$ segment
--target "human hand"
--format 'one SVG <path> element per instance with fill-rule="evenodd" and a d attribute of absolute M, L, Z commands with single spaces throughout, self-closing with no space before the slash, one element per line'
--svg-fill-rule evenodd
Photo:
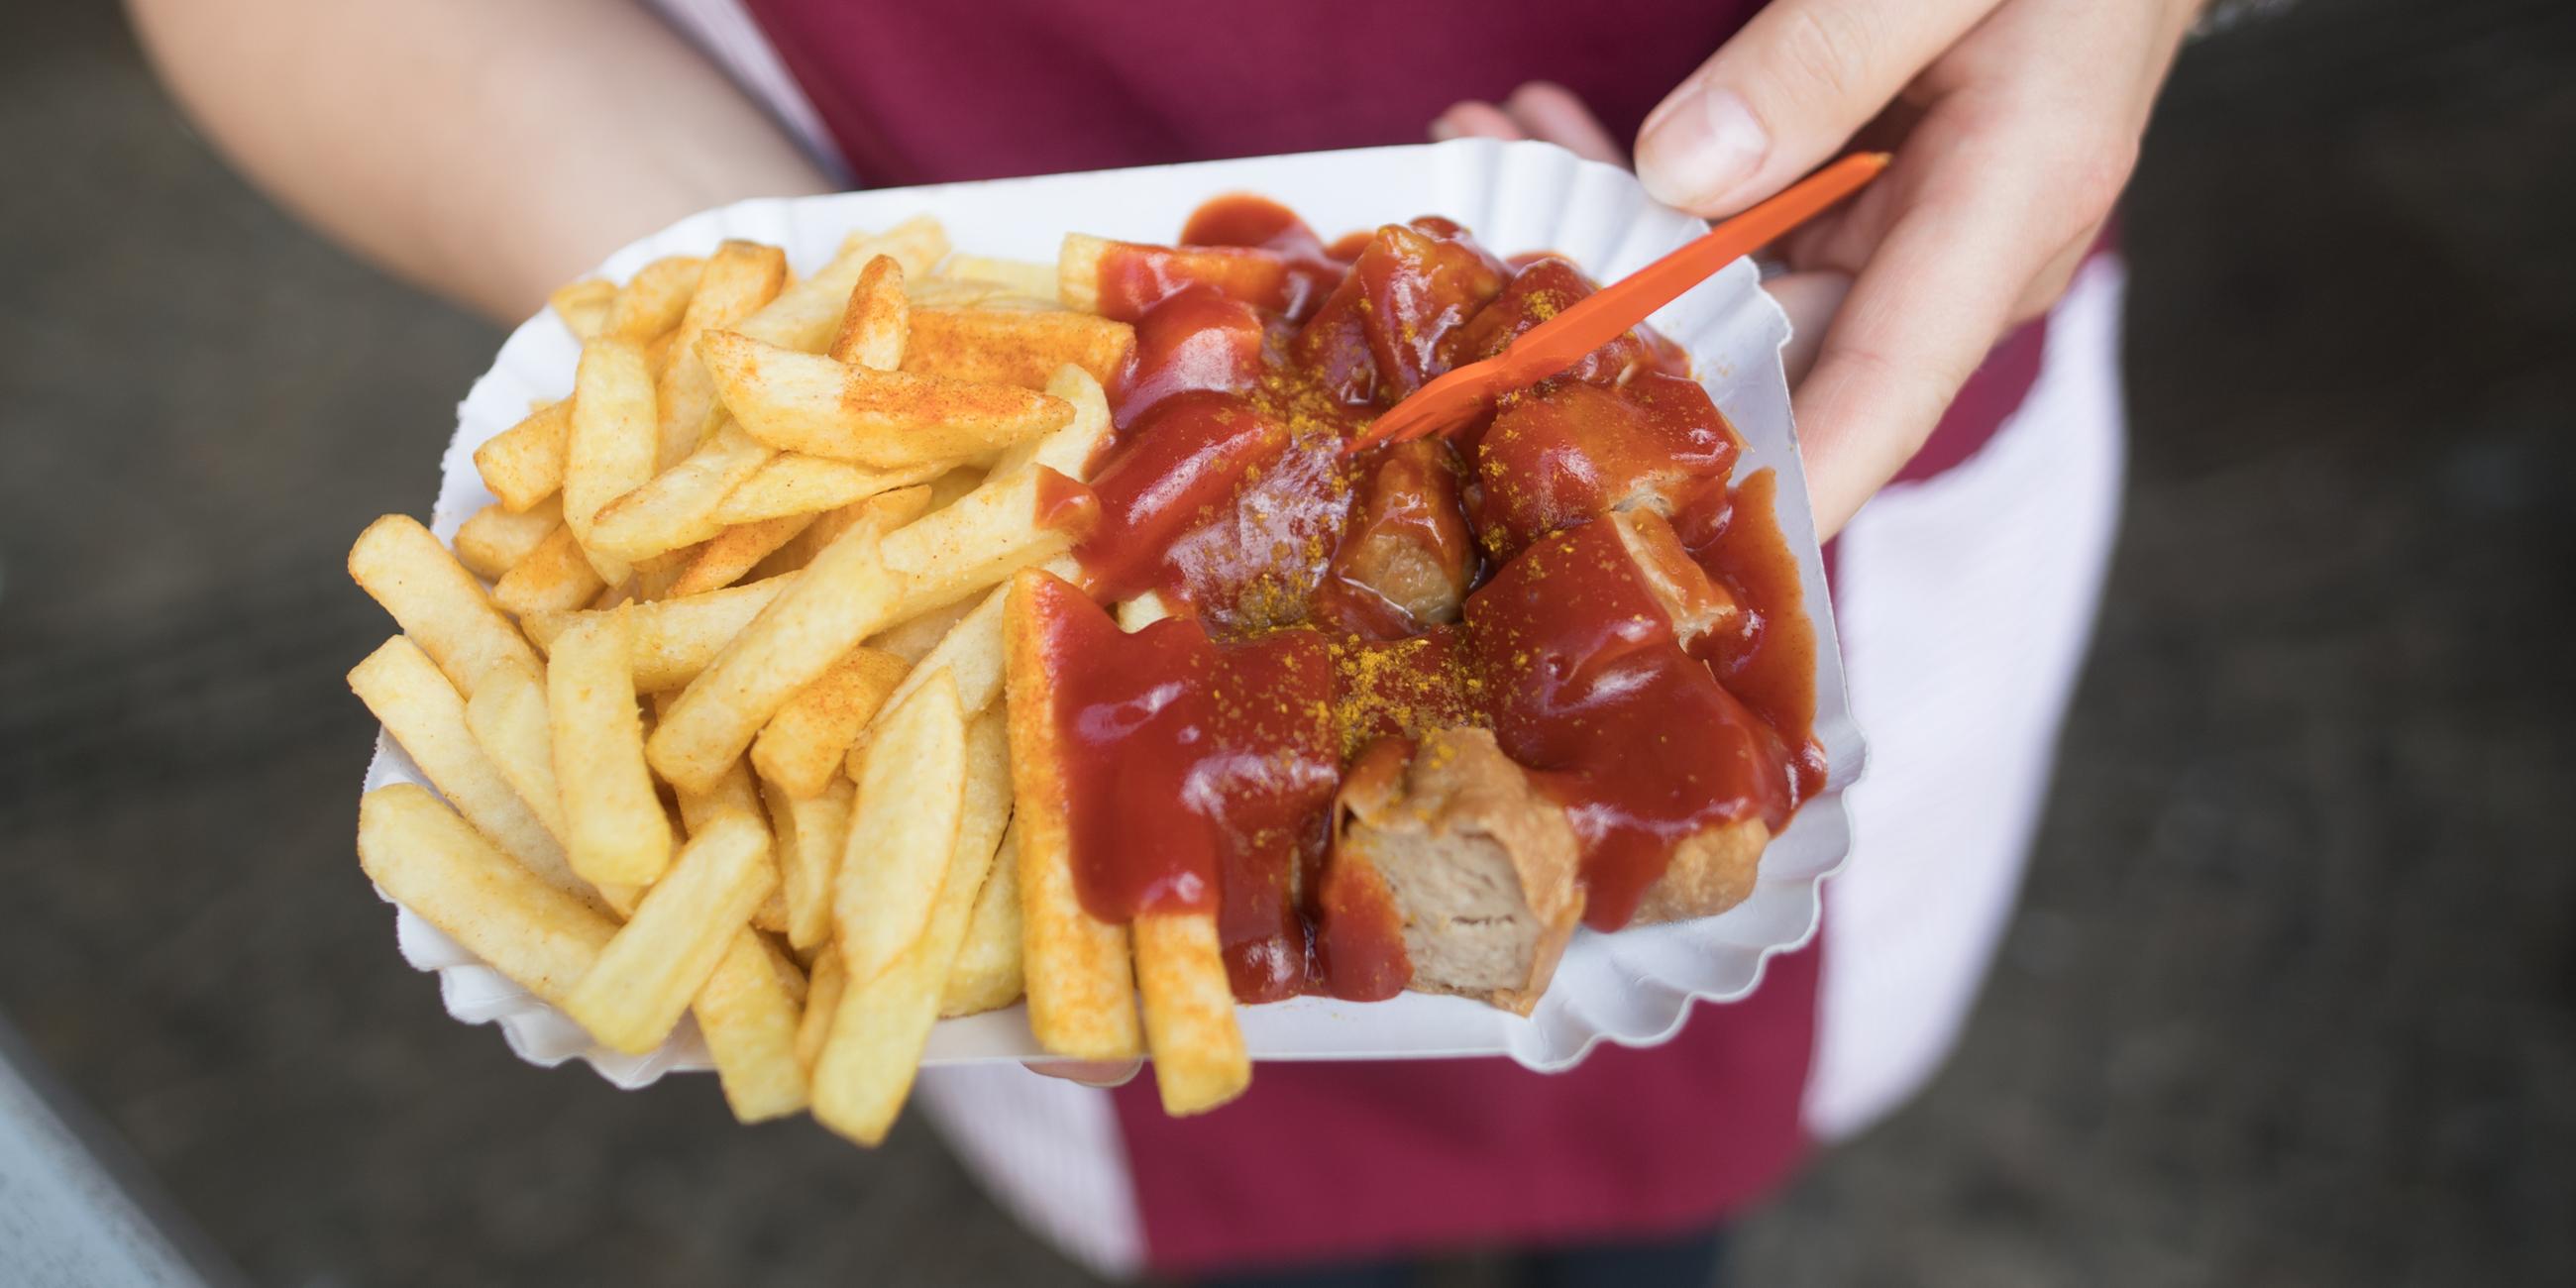
<path fill-rule="evenodd" d="M 1831 536 L 1919 449 L 1962 384 L 2006 328 L 2044 312 L 2065 288 L 2126 183 L 2154 97 L 2202 0 L 1774 0 L 1650 114 L 1636 144 L 1639 177 L 1657 198 L 1709 218 L 1753 205 L 1850 145 L 1892 150 L 1896 162 L 1876 183 L 1773 248 L 1793 271 L 1766 283 L 1816 348 L 1791 354 L 1801 441 L 1819 532 Z M 1463 103 L 1444 114 L 1432 133 L 1545 138 L 1611 162 L 1618 153 L 1564 91 L 1526 86 L 1499 107 Z"/>
<path fill-rule="evenodd" d="M 1024 1065 L 1030 1072 L 1102 1089 L 1114 1088 L 1132 1080 L 1142 1068 L 1142 1059 L 1095 1061 L 1061 1059 L 1025 1060 Z"/>

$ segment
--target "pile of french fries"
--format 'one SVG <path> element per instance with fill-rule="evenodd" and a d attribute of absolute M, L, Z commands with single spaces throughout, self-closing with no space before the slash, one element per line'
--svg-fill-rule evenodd
<path fill-rule="evenodd" d="M 816 273 L 794 280 L 779 248 L 731 240 L 707 256 L 657 259 L 621 285 L 589 280 L 558 291 L 551 307 L 583 343 L 572 392 L 483 444 L 473 459 L 496 501 L 463 523 L 450 550 L 408 516 L 379 518 L 354 543 L 348 568 L 402 630 L 350 673 L 351 685 L 436 790 L 390 785 L 365 797 L 357 841 L 362 867 L 384 892 L 618 1051 L 649 1052 L 693 1013 L 734 1114 L 748 1123 L 804 1110 L 853 1141 L 879 1142 L 901 1109 L 936 1020 L 1031 1001 L 1032 1027 L 1047 1050 L 1096 1060 L 1140 1055 L 1139 982 L 1165 1090 L 1176 1112 L 1237 1095 L 1249 1077 L 1209 924 L 1182 932 L 1189 982 L 1163 985 L 1152 960 L 1131 974 L 1127 928 L 1093 921 L 1075 898 L 1058 809 L 1014 811 L 1027 786 L 1056 776 L 1011 754 L 1009 608 L 1014 575 L 1072 574 L 1071 535 L 1040 519 L 1045 470 L 1078 481 L 1112 432 L 1103 384 L 1133 349 L 1128 326 L 1060 305 L 1068 268 L 953 255 L 937 222 L 919 218 L 877 235 L 855 235 Z M 1138 925 L 1138 951 L 1172 933 Z"/>

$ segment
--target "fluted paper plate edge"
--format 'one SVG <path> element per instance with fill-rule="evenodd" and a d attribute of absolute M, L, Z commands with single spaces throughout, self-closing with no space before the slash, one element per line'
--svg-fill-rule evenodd
<path fill-rule="evenodd" d="M 1777 469 L 1780 522 L 1796 555 L 1819 645 L 1817 734 L 1829 759 L 1828 785 L 1766 850 L 1753 895 L 1722 917 L 1577 937 L 1536 1014 L 1524 1020 L 1463 999 L 1416 994 L 1373 1005 L 1308 999 L 1242 1010 L 1246 1042 L 1255 1059 L 1358 1059 L 1506 1055 L 1535 1070 L 1568 1069 L 1601 1041 L 1650 1046 L 1678 1032 L 1693 1002 L 1739 999 L 1757 987 L 1769 958 L 1805 945 L 1817 926 L 1823 880 L 1839 868 L 1851 844 L 1844 790 L 1858 777 L 1866 752 L 1847 708 L 1836 633 L 1804 486 L 1779 355 L 1790 325 L 1741 260 L 1657 315 L 1656 324 L 1692 353 L 1699 376 L 1748 443 L 1741 471 Z M 924 211 L 941 217 L 960 250 L 1051 261 L 1062 233 L 1079 231 L 1138 240 L 1167 240 L 1200 200 L 1241 190 L 1274 197 L 1302 213 L 1325 235 L 1432 212 L 1456 219 L 1498 253 L 1558 250 L 1604 281 L 1630 272 L 1704 229 L 1695 219 L 1652 202 L 1628 173 L 1537 142 L 1465 141 L 738 203 L 691 216 L 608 257 L 598 272 L 617 281 L 661 254 L 704 253 L 729 236 L 782 244 L 800 272 L 819 266 L 851 228 L 880 228 Z M 479 962 L 422 919 L 397 906 L 397 943 L 414 968 L 438 974 L 445 1008 L 460 1021 L 496 1024 L 519 1057 L 549 1067 L 579 1057 L 621 1088 L 646 1086 L 666 1072 L 710 1067 L 693 1023 L 649 1055 L 629 1056 L 600 1047 L 563 1015 Z M 431 526 L 443 539 L 490 499 L 470 461 L 473 449 L 523 416 L 532 401 L 568 394 L 579 345 L 549 313 L 518 326 L 460 405 Z M 1016 1007 L 939 1024 L 926 1064 L 1026 1058 L 1039 1054 Z M 364 787 L 422 779 L 401 750 L 381 735 Z"/>

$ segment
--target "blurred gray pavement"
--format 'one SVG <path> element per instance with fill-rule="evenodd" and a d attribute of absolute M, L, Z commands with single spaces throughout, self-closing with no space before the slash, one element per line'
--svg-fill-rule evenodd
<path fill-rule="evenodd" d="M 1817 1165 L 1744 1232 L 1734 1264 L 1741 1284 L 2576 1283 L 2576 684 L 2576 49 L 2576 12 L 2553 0 L 2310 0 L 2285 17 L 2188 52 L 2129 203 L 2133 494 L 2095 655 L 2079 695 L 2023 910 L 1957 1059 L 1918 1105 Z M 113 5 L 16 0 L 0 22 L 0 1009 L 255 1282 L 286 1285 L 1080 1282 L 1080 1275 L 998 1213 L 917 1123 L 868 1156 L 801 1122 L 739 1129 L 704 1077 L 619 1095 L 578 1066 L 540 1072 L 441 1012 L 433 983 L 405 967 L 349 847 L 371 723 L 340 678 L 391 626 L 340 571 L 349 538 L 380 511 L 425 511 L 455 403 L 499 336 L 349 262 L 253 195 L 197 141 L 147 76 Z M 1467 1259 L 1446 1277 L 1485 1284 L 1492 1268 Z"/>

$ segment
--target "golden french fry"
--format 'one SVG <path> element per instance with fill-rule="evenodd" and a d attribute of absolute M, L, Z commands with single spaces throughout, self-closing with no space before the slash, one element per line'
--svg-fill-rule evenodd
<path fill-rule="evenodd" d="M 610 310 L 618 292 L 616 285 L 603 279 L 586 279 L 557 288 L 549 297 L 549 306 L 577 339 L 585 341 L 605 328 Z"/>
<path fill-rule="evenodd" d="M 477 448 L 473 458 L 482 480 L 507 509 L 522 511 L 532 508 L 561 488 L 573 401 L 568 398 L 545 405 Z"/>
<path fill-rule="evenodd" d="M 601 1043 L 631 1054 L 643 1054 L 661 1043 L 712 974 L 737 935 L 744 933 L 749 914 L 777 881 L 766 829 L 756 818 L 727 813 L 689 843 L 644 896 L 637 909 L 564 1002 L 563 1010 Z"/>
<path fill-rule="evenodd" d="M 692 837 L 707 829 L 728 812 L 747 814 L 767 826 L 765 808 L 749 765 L 742 759 L 726 769 L 706 791 L 674 791 L 686 830 Z"/>
<path fill-rule="evenodd" d="M 594 519 L 585 547 L 624 561 L 639 561 L 714 538 L 724 530 L 714 516 L 724 497 L 775 455 L 775 451 L 726 420 L 711 438 L 666 471 L 601 507 Z"/>
<path fill-rule="evenodd" d="M 1033 1037 L 1049 1052 L 1070 1058 L 1104 1060 L 1138 1055 L 1141 1045 L 1127 927 L 1095 919 L 1080 902 L 1071 865 L 1068 786 L 1055 724 L 1051 674 L 1045 663 L 1035 597 L 1049 593 L 1080 594 L 1069 586 L 1049 588 L 1050 574 L 1030 569 L 1014 579 L 1007 610 L 1009 717 L 1018 838 L 1017 854 L 1028 1014 Z"/>
<path fill-rule="evenodd" d="M 759 732 L 749 758 L 762 777 L 798 797 L 809 797 L 821 792 L 840 770 L 843 757 L 912 669 L 901 657 L 862 646 L 849 651 L 825 673 L 799 691 Z"/>
<path fill-rule="evenodd" d="M 393 784 L 367 794 L 362 801 L 356 848 L 364 871 L 391 898 L 442 931 L 489 966 L 551 1004 L 561 1006 L 619 930 L 615 921 L 512 861 L 417 784 Z"/>
<path fill-rule="evenodd" d="M 632 675 L 628 618 L 612 613 L 587 617 L 555 640 L 547 673 L 552 752 L 567 830 L 567 849 L 573 870 L 594 883 L 645 884 L 660 878 L 670 860 L 672 832 L 646 767 Z M 718 764 L 701 785 L 711 785 L 724 767 Z"/>
<path fill-rule="evenodd" d="M 779 449 L 850 461 L 880 469 L 963 460 L 1062 428 L 1073 414 L 1061 400 L 1033 391 L 853 367 L 825 357 L 767 345 L 735 332 L 713 331 L 700 338 L 697 350 L 715 379 L 721 402 L 752 436 Z"/>
<path fill-rule="evenodd" d="M 565 520 L 604 582 L 616 584 L 627 578 L 626 563 L 594 547 L 593 524 L 602 507 L 651 480 L 658 448 L 652 378 L 642 347 L 633 341 L 604 336 L 586 343 L 578 365 L 562 492 Z"/>
<path fill-rule="evenodd" d="M 1143 1008 L 1145 1032 L 1163 1109 L 1174 1117 L 1206 1112 L 1240 1096 L 1252 1076 L 1213 912 L 1140 913 L 1132 922 L 1137 985 Z"/>
<path fill-rule="evenodd" d="M 909 306 L 903 289 L 903 275 L 900 267 L 892 258 L 880 255 L 863 268 L 826 355 L 842 363 L 878 370 L 895 370 L 902 361 L 908 330 Z"/>
<path fill-rule="evenodd" d="M 837 953 L 828 949 L 814 960 L 807 996 L 796 1036 L 796 1054 L 799 1064 L 809 1074 L 824 1045 L 847 982 L 846 972 Z"/>
<path fill-rule="evenodd" d="M 998 716 L 979 722 L 987 732 L 968 732 L 967 741 L 986 748 L 969 756 L 966 816 L 917 931 L 886 967 L 870 975 L 845 951 L 846 982 L 814 1071 L 813 1106 L 817 1120 L 849 1138 L 871 1145 L 881 1140 L 909 1094 L 978 895 L 984 884 L 1009 812 L 1005 743 Z"/>
<path fill-rule="evenodd" d="M 768 806 L 782 871 L 781 889 L 789 944 L 801 950 L 827 944 L 831 931 L 834 880 L 847 837 L 856 784 L 847 778 L 834 778 L 819 794 L 798 798 L 773 783 L 763 783 L 762 794 Z"/>
<path fill-rule="evenodd" d="M 1017 868 L 1018 829 L 1015 823 L 1004 835 L 967 923 L 966 931 L 941 993 L 940 1015 L 948 1018 L 979 1013 L 1011 1005 L 1023 995 L 1023 948 Z"/>
<path fill-rule="evenodd" d="M 961 707 L 971 715 L 983 712 L 1001 698 L 1006 676 L 1005 620 L 1008 587 L 997 587 L 955 622 L 929 651 L 906 671 L 896 670 L 897 684 L 883 697 L 877 711 L 890 710 L 932 675 L 946 671 L 958 690 Z M 847 765 L 853 778 L 858 774 L 865 751 L 854 730 Z M 879 652 L 900 667 L 903 659 L 891 653 Z"/>
<path fill-rule="evenodd" d="M 465 722 L 476 744 L 553 840 L 561 843 L 567 835 L 552 759 L 551 726 L 543 681 L 537 671 L 512 661 L 492 668 L 465 706 Z M 572 874 L 568 863 L 562 869 L 567 878 Z"/>
<path fill-rule="evenodd" d="M 1104 389 L 1098 380 L 1081 368 L 1069 364 L 1059 368 L 1046 384 L 1047 391 L 1075 409 L 1073 419 L 1063 428 L 1047 436 L 1010 448 L 997 458 L 991 475 L 1001 478 L 1032 464 L 1052 469 L 1069 480 L 1082 481 L 1089 479 L 1091 463 L 1107 449 L 1115 433 Z"/>
<path fill-rule="evenodd" d="M 386 515 L 371 523 L 352 545 L 347 564 L 352 580 L 385 608 L 461 693 L 471 693 L 483 672 L 500 661 L 516 660 L 535 668 L 539 664 L 535 649 L 486 594 L 481 584 L 427 529 L 406 515 Z"/>
<path fill-rule="evenodd" d="M 583 553 L 569 525 L 558 523 L 527 555 L 504 572 L 495 583 L 491 596 L 495 603 L 523 619 L 537 613 L 580 608 L 597 599 L 606 586 Z"/>
<path fill-rule="evenodd" d="M 695 256 L 669 256 L 650 262 L 636 272 L 618 292 L 611 304 L 602 334 L 641 343 L 661 335 L 680 324 L 701 277 L 705 261 Z"/>
<path fill-rule="evenodd" d="M 960 837 L 969 786 L 968 728 L 951 680 L 935 676 L 900 707 L 890 712 L 872 740 L 833 889 L 835 937 L 853 983 L 863 983 L 891 965 L 920 935 Z"/>
<path fill-rule="evenodd" d="M 1011 302 L 1026 299 L 1007 283 L 942 276 L 933 278 L 909 280 L 906 285 L 907 301 L 917 307 L 967 308 L 972 307 L 1012 307 Z M 1032 301 L 1043 307 L 1055 307 L 1051 299 L 1053 288 L 1050 283 L 1048 300 Z"/>
<path fill-rule="evenodd" d="M 498 503 L 483 508 L 462 522 L 452 544 L 460 563 L 484 579 L 497 579 L 526 556 L 561 524 L 560 505 L 551 497 L 523 512 L 513 512 Z"/>
<path fill-rule="evenodd" d="M 1058 264 L 995 258 L 954 253 L 939 265 L 938 273 L 941 278 L 998 284 L 1021 296 L 1052 302 L 1058 292 Z"/>
<path fill-rule="evenodd" d="M 876 533 L 861 523 L 821 554 L 691 682 L 651 737 L 648 749 L 652 766 L 676 786 L 704 785 L 747 749 L 755 734 L 789 699 L 872 631 L 893 620 L 906 590 L 905 578 L 880 560 Z"/>
<path fill-rule="evenodd" d="M 908 278 L 927 274 L 948 249 L 947 235 L 935 219 L 921 215 L 878 235 L 852 234 L 830 262 L 812 276 L 784 288 L 774 300 L 734 329 L 753 339 L 810 354 L 821 354 L 834 334 L 863 266 L 880 254 L 894 258 Z"/>
<path fill-rule="evenodd" d="M 788 978 L 797 968 L 779 961 L 753 930 L 737 930 L 712 974 L 691 1003 L 728 1105 L 739 1121 L 751 1124 L 802 1110 L 808 1098 L 806 1073 L 797 1051 L 801 1007 Z"/>
<path fill-rule="evenodd" d="M 894 370 L 901 364 L 908 328 L 909 307 L 903 291 L 903 275 L 899 265 L 890 257 L 878 256 L 864 267 L 850 297 L 834 337 L 825 352 L 828 357 L 845 364 L 879 370 Z"/>
<path fill-rule="evenodd" d="M 1043 470 L 1031 468 L 993 477 L 956 503 L 934 511 L 885 537 L 883 562 L 903 578 L 907 588 L 893 620 L 909 619 L 998 584 L 1020 568 L 1050 560 L 1072 548 L 1074 532 L 1041 521 L 1046 484 Z"/>
<path fill-rule="evenodd" d="M 1276 255 L 1256 249 L 1216 246 L 1175 247 L 1122 243 L 1082 234 L 1068 234 L 1061 244 L 1058 263 L 1058 296 L 1065 308 L 1099 313 L 1103 261 L 1109 251 L 1127 246 L 1150 258 L 1155 269 L 1188 281 L 1207 284 L 1234 298 L 1258 298 L 1277 290 L 1287 269 Z"/>
<path fill-rule="evenodd" d="M 1105 384 L 1125 365 L 1136 344 L 1132 326 L 1088 313 L 1055 310 L 918 308 L 911 312 L 908 337 L 901 351 L 901 369 L 909 373 L 981 383 L 1009 384 L 1044 391 L 1062 366 L 1075 365 Z"/>
<path fill-rule="evenodd" d="M 658 693 L 681 688 L 690 682 L 794 580 L 790 578 L 776 578 L 685 597 L 639 603 L 615 610 L 625 615 L 630 631 L 630 659 L 638 691 Z M 574 611 L 533 612 L 524 619 L 531 637 L 549 650 L 564 631 L 598 613 Z"/>
<path fill-rule="evenodd" d="M 713 383 L 693 351 L 696 337 L 711 328 L 733 328 L 775 298 L 787 280 L 787 266 L 782 249 L 741 240 L 727 240 L 710 257 L 678 326 L 670 334 L 670 355 L 657 381 L 658 463 L 666 470 L 692 453 L 712 429 L 717 408 Z"/>
<path fill-rule="evenodd" d="M 814 515 L 791 515 L 729 527 L 696 549 L 685 568 L 665 591 L 665 596 L 684 596 L 723 588 L 737 582 L 813 523 Z"/>
<path fill-rule="evenodd" d="M 892 625 L 868 640 L 868 646 L 900 657 L 916 667 L 976 605 L 978 601 L 962 599 Z"/>
<path fill-rule="evenodd" d="M 931 487 L 916 484 L 880 493 L 815 516 L 814 522 L 754 571 L 755 577 L 802 569 L 852 527 L 861 523 L 871 524 L 880 535 L 909 524 L 932 508 Z"/>
<path fill-rule="evenodd" d="M 724 499 L 714 515 L 718 521 L 729 526 L 783 517 L 814 514 L 840 508 L 895 489 L 921 483 L 938 476 L 946 466 L 929 464 L 882 471 L 799 453 L 782 453 L 772 458 Z"/>
<path fill-rule="evenodd" d="M 1101 265 L 1107 251 L 1117 243 L 1087 234 L 1067 234 L 1060 245 L 1056 296 L 1067 309 L 1089 312 L 1098 312 Z"/>
<path fill-rule="evenodd" d="M 565 850 L 471 733 L 465 702 L 425 654 L 409 639 L 396 635 L 350 671 L 347 683 L 444 797 L 499 848 L 553 886 L 581 894 L 586 889 L 566 861 Z M 491 674 L 525 669 L 511 662 L 495 668 Z"/>

